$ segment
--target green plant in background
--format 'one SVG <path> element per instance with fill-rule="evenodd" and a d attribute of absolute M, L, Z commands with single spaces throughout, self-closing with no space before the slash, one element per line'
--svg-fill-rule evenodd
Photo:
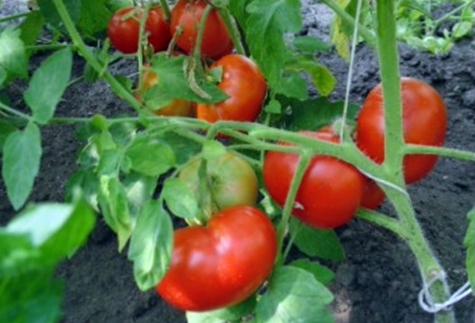
<path fill-rule="evenodd" d="M 409 181 L 404 175 L 403 166 L 408 155 L 442 156 L 475 162 L 475 152 L 441 147 L 442 142 L 415 144 L 405 140 L 402 96 L 404 92 L 399 75 L 397 37 L 412 43 L 435 33 L 449 18 L 436 20 L 432 15 L 419 16 L 437 9 L 435 3 L 379 0 L 371 7 L 367 1 L 339 4 L 329 0 L 322 1 L 339 15 L 333 38 L 342 55 L 351 58 L 348 33 L 358 26 L 359 36 L 373 46 L 378 53 L 382 83 L 380 89 L 384 99 L 384 135 L 379 147 L 386 158 L 373 160 L 359 149 L 358 135 L 353 139 L 357 107 L 346 102 L 333 102 L 328 99 L 336 83 L 330 70 L 316 59 L 316 53 L 328 50 L 329 45 L 313 37 L 288 37 L 302 28 L 301 3 L 295 0 L 261 0 L 205 2 L 196 1 L 186 4 L 204 17 L 199 22 L 179 23 L 166 52 L 155 53 L 148 29 L 157 4 L 150 2 L 136 7 L 121 19 L 140 32 L 133 35 L 124 34 L 122 41 L 136 42 L 136 53 L 113 52 L 114 42 L 106 37 L 108 24 L 117 7 L 115 1 L 43 1 L 38 1 L 39 10 L 28 13 L 19 27 L 8 27 L 0 32 L 0 88 L 6 88 L 17 78 L 27 81 L 29 86 L 22 96 L 28 111 L 18 109 L 6 100 L 0 100 L 0 142 L 2 149 L 2 175 L 11 204 L 17 211 L 25 207 L 38 173 L 42 155 L 41 129 L 52 124 L 76 124 L 83 144 L 78 157 L 78 169 L 68 182 L 67 204 L 45 204 L 32 209 L 28 207 L 0 230 L 0 321 L 25 322 L 42 306 L 44 322 L 56 322 L 59 316 L 60 288 L 55 282 L 46 290 L 43 285 L 52 281 L 54 267 L 83 244 L 94 223 L 93 210 L 100 212 L 104 220 L 117 235 L 119 251 L 127 251 L 138 287 L 144 291 L 154 288 L 166 299 L 187 313 L 188 322 L 241 322 L 243 318 L 256 322 L 334 322 L 326 306 L 334 299 L 327 287 L 334 275 L 330 270 L 318 263 L 318 259 L 342 261 L 344 252 L 333 229 L 356 217 L 389 230 L 407 242 L 419 265 L 425 296 L 434 299 L 428 311 L 452 298 L 443 270 L 432 253 L 417 221 L 407 189 Z M 136 110 L 128 116 L 106 118 L 98 113 L 92 117 L 57 118 L 55 112 L 64 92 L 72 84 L 71 73 L 74 53 L 86 62 L 86 81 L 106 81 L 113 92 Z M 350 190 L 355 193 L 354 203 L 340 214 L 342 222 L 327 222 L 330 213 L 310 210 L 301 194 L 316 189 L 308 178 L 309 170 L 322 159 L 331 175 L 336 164 L 349 169 L 354 175 Z M 184 266 L 185 257 L 174 257 L 176 249 L 188 255 L 206 254 L 214 265 L 205 269 L 212 273 L 218 268 L 235 286 L 212 284 L 224 304 L 198 298 L 186 287 L 174 285 L 172 276 Z M 232 230 L 231 213 L 245 213 L 262 222 L 253 237 L 262 234 L 274 243 L 258 247 L 237 235 L 239 230 Z M 239 159 L 250 178 L 256 172 L 262 199 L 255 203 L 254 198 L 238 200 L 234 192 L 257 185 L 246 181 L 236 184 L 234 172 L 238 167 L 226 168 L 224 160 L 231 154 Z M 468 33 L 469 15 L 473 15 L 470 2 L 462 2 L 449 16 L 458 20 L 450 33 L 450 42 Z M 259 280 L 248 281 L 236 272 L 254 252 L 262 252 L 266 270 L 258 271 Z M 172 104 L 176 99 L 197 104 L 196 117 L 155 115 Z M 138 86 L 129 77 L 111 74 L 109 63 L 123 58 L 138 66 Z M 213 55 L 231 56 L 242 65 L 233 69 L 226 64 L 211 65 L 203 46 L 219 46 L 229 44 L 213 51 Z M 205 31 L 208 20 L 219 19 L 228 32 L 220 43 L 215 45 Z M 473 231 L 468 230 L 465 242 L 467 249 L 467 273 L 473 290 L 475 276 Z M 373 208 L 364 204 L 364 189 L 368 178 L 374 180 L 380 199 Z M 186 243 L 188 235 L 206 242 L 201 246 L 214 245 L 220 237 L 226 242 L 216 255 Z M 291 162 L 275 175 L 265 167 L 272 152 Z M 29 78 L 28 71 L 29 58 L 39 50 L 53 50 Z M 373 209 L 386 197 L 394 207 L 397 217 L 391 217 Z M 183 14 L 160 1 L 164 15 L 173 25 Z M 435 312 L 436 323 L 454 322 L 453 312 L 444 310 Z M 286 259 L 293 244 L 309 257 L 292 262 Z M 259 118 L 249 117 L 242 106 L 263 106 Z M 447 45 L 427 46 L 431 41 L 422 41 L 424 48 L 437 52 L 450 49 Z M 173 231 L 173 218 L 195 225 Z M 50 43 L 36 46 L 41 30 L 46 30 Z M 268 93 L 266 97 L 245 95 L 259 87 Z M 42 280 L 26 286 L 23 279 L 37 274 Z M 155 73 L 156 80 L 143 89 L 147 73 Z M 309 98 L 308 85 L 318 89 L 319 98 Z M 186 172 L 193 172 L 194 185 L 187 185 Z M 268 178 L 279 180 L 278 191 L 272 189 Z M 224 86 L 232 72 L 232 85 L 243 83 L 242 87 Z M 208 286 L 204 272 L 196 286 Z M 342 191 L 329 186 L 335 200 Z M 264 86 L 255 79 L 260 72 L 265 78 Z M 194 43 L 183 45 L 182 33 Z M 474 225 L 473 212 L 469 216 L 469 229 Z M 177 47 L 189 54 L 172 54 Z M 240 204 L 230 211 L 227 204 Z M 246 104 L 228 104 L 242 99 Z M 233 46 L 238 54 L 230 54 Z"/>

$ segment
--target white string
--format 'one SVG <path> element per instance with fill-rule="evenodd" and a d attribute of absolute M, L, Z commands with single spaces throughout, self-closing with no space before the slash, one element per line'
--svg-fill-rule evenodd
<path fill-rule="evenodd" d="M 341 127 L 339 130 L 339 134 L 340 138 L 343 138 L 344 130 L 348 111 L 350 91 L 351 87 L 353 70 L 354 60 L 355 53 L 358 35 L 358 29 L 361 11 L 362 4 L 362 0 L 358 0 L 356 13 L 355 20 L 355 26 L 353 31 L 353 35 L 351 47 L 351 52 L 350 57 L 349 68 L 347 80 L 345 97 L 342 118 L 342 122 Z"/>
<path fill-rule="evenodd" d="M 468 296 L 472 293 L 469 282 L 466 283 L 449 297 L 446 302 L 440 303 L 435 303 L 433 300 L 429 290 L 432 285 L 437 281 L 441 281 L 445 280 L 446 276 L 445 272 L 441 271 L 440 273 L 431 279 L 426 283 L 423 284 L 423 287 L 419 293 L 418 297 L 418 301 L 421 308 L 425 311 L 429 313 L 436 313 L 440 311 L 446 311 L 451 310 L 452 305 L 460 301 L 464 298 Z"/>

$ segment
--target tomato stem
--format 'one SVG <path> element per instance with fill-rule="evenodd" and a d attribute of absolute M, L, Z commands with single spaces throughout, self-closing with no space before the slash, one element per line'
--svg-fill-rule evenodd
<path fill-rule="evenodd" d="M 114 92 L 121 98 L 122 98 L 134 108 L 138 110 L 140 106 L 136 99 L 109 71 L 103 69 L 100 63 L 87 47 L 77 30 L 62 0 L 52 0 L 63 23 L 77 49 L 91 67 L 99 73 L 103 72 L 102 75 L 104 79 L 108 82 Z"/>
<path fill-rule="evenodd" d="M 214 7 L 210 4 L 208 3 L 204 11 L 203 12 L 200 23 L 199 22 L 198 32 L 195 45 L 193 52 L 193 56 L 195 60 L 199 62 L 201 57 L 200 58 L 201 48 L 201 44 L 203 40 L 204 30 L 205 30 L 206 22 L 210 14 Z"/>
<path fill-rule="evenodd" d="M 231 37 L 233 43 L 236 49 L 237 54 L 246 55 L 246 52 L 241 40 L 241 36 L 237 25 L 235 20 L 230 13 L 228 8 L 226 7 L 222 7 L 224 8 L 219 8 L 219 11 L 220 15 L 224 22 Z"/>
<path fill-rule="evenodd" d="M 166 19 L 169 23 L 171 16 L 171 14 L 169 6 L 166 0 L 160 0 L 160 4 Z"/>
<path fill-rule="evenodd" d="M 470 161 L 475 162 L 475 152 L 465 151 L 451 148 L 431 146 L 427 146 L 412 144 L 406 144 L 404 148 L 404 154 L 426 154 L 437 155 L 441 156 L 450 157 L 462 160 Z"/>

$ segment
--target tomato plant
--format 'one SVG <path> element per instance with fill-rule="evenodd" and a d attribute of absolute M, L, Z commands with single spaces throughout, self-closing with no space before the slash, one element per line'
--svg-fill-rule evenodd
<path fill-rule="evenodd" d="M 431 146 L 442 146 L 445 138 L 447 123 L 447 114 L 444 102 L 436 90 L 424 82 L 411 78 L 401 78 L 404 139 L 406 143 Z M 382 87 L 378 84 L 368 95 L 358 117 L 356 131 L 356 141 L 362 151 L 378 163 L 383 163 L 385 154 L 384 149 L 385 132 Z M 421 155 L 416 154 L 406 156 L 404 160 L 404 176 L 407 184 L 411 184 L 424 178 L 434 167 L 438 159 L 437 155 Z"/>
<path fill-rule="evenodd" d="M 153 107 L 149 107 L 153 112 L 154 114 L 164 116 L 192 116 L 194 113 L 194 103 L 186 100 L 176 98 L 171 100 L 171 102 L 164 106 L 157 109 L 153 109 Z M 158 76 L 155 72 L 150 69 L 145 69 L 143 73 L 143 82 L 141 87 L 136 93 L 136 98 L 141 102 L 141 93 L 143 93 L 148 89 L 154 86 L 158 83 Z"/>
<path fill-rule="evenodd" d="M 248 297 L 260 287 L 272 271 L 277 252 L 277 241 L 275 231 L 271 222 L 264 213 L 255 208 L 247 206 L 239 206 L 226 209 L 213 216 L 206 226 L 193 226 L 177 230 L 174 234 L 174 248 L 170 268 L 164 278 L 157 286 L 157 291 L 165 300 L 181 310 L 192 311 L 206 311 L 228 306 L 239 303 Z"/>
<path fill-rule="evenodd" d="M 364 183 L 364 179 L 357 169 L 333 157 L 317 155 L 313 157 L 303 177 L 295 199 L 292 214 L 303 222 L 310 226 L 323 229 L 328 229 L 342 226 L 351 220 L 354 216 L 362 198 Z M 268 152 L 264 160 L 263 169 L 264 183 L 271 197 L 282 207 L 285 203 L 299 160 L 299 156 L 295 154 L 276 152 Z M 307 136 L 335 143 L 339 142 L 338 136 L 324 130 L 323 132 L 302 132 Z"/>
<path fill-rule="evenodd" d="M 171 14 L 170 26 L 172 34 L 180 33 L 177 40 L 177 46 L 187 54 L 192 54 L 197 41 L 199 25 L 202 20 L 208 2 L 204 0 L 179 0 L 172 9 Z M 232 49 L 232 42 L 225 24 L 219 14 L 217 10 L 212 8 L 204 26 L 203 36 L 200 47 L 200 52 L 202 56 L 216 59 L 230 53 Z"/>
<path fill-rule="evenodd" d="M 215 122 L 219 120 L 250 121 L 254 121 L 260 113 L 262 105 L 266 95 L 267 88 L 267 84 L 260 70 L 252 60 L 244 56 L 236 54 L 231 54 L 223 57 L 211 65 L 209 69 L 218 68 L 222 68 L 222 78 L 218 86 L 223 91 L 229 96 L 226 100 L 215 104 L 197 104 L 197 118 L 205 120 L 209 122 Z"/>
<path fill-rule="evenodd" d="M 112 45 L 118 50 L 125 54 L 132 54 L 137 52 L 138 48 L 140 33 L 140 20 L 143 13 L 143 9 L 139 7 L 127 7 L 118 10 L 111 18 L 108 25 L 108 36 Z M 149 34 L 147 38 L 149 44 L 153 47 L 153 51 L 156 52 L 166 49 L 171 39 L 171 34 L 169 29 L 169 25 L 165 17 L 161 7 L 155 6 L 149 10 L 145 26 L 145 31 Z"/>
<path fill-rule="evenodd" d="M 258 194 L 258 182 L 256 174 L 250 165 L 242 158 L 233 153 L 227 152 L 219 156 L 209 160 L 205 160 L 202 156 L 198 156 L 179 173 L 179 179 L 183 181 L 193 192 L 197 200 L 199 200 L 200 206 L 205 218 L 209 218 L 220 210 L 234 206 L 245 205 L 256 205 Z M 200 177 L 200 168 L 203 164 L 205 168 L 204 176 Z"/>

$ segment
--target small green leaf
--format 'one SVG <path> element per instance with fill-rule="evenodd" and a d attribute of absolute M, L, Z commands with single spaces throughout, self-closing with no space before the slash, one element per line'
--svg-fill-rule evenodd
<path fill-rule="evenodd" d="M 27 56 L 25 50 L 25 46 L 23 42 L 20 38 L 21 30 L 13 27 L 8 27 L 0 33 L 0 66 L 3 66 L 4 69 L 13 74 L 26 79 L 28 75 L 27 71 L 28 65 L 28 61 Z"/>
<path fill-rule="evenodd" d="M 99 36 L 107 30 L 108 23 L 113 13 L 106 6 L 107 0 L 81 0 L 81 8 L 80 17 L 78 23 L 78 27 L 82 33 L 83 37 L 90 39 Z"/>
<path fill-rule="evenodd" d="M 256 305 L 256 300 L 254 294 L 246 300 L 236 305 L 222 309 L 206 312 L 186 312 L 187 323 L 212 323 L 235 322 L 241 322 L 243 317 L 247 317 L 253 312 Z M 245 322 L 251 323 L 247 319 Z"/>
<path fill-rule="evenodd" d="M 302 269 L 312 274 L 317 281 L 324 285 L 328 285 L 334 280 L 335 274 L 331 270 L 326 267 L 308 259 L 300 259 L 290 263 L 289 265 Z"/>
<path fill-rule="evenodd" d="M 224 145 L 219 142 L 215 140 L 207 140 L 203 145 L 202 153 L 202 157 L 206 160 L 208 161 L 212 161 L 218 159 L 223 156 L 226 152 L 226 149 Z"/>
<path fill-rule="evenodd" d="M 300 100 L 306 100 L 308 97 L 307 83 L 299 71 L 286 71 L 285 75 L 281 77 L 279 85 L 275 87 L 277 87 L 277 91 L 282 94 L 290 98 L 294 98 Z"/>
<path fill-rule="evenodd" d="M 8 75 L 7 71 L 0 65 L 0 88 L 1 90 L 4 85 L 7 79 Z"/>
<path fill-rule="evenodd" d="M 468 277 L 471 287 L 473 296 L 475 293 L 475 209 L 472 209 L 468 214 L 468 219 L 469 223 L 466 235 L 464 239 L 464 245 L 467 249 L 466 260 L 466 265 Z"/>
<path fill-rule="evenodd" d="M 41 144 L 41 136 L 39 128 L 33 123 L 29 123 L 23 131 L 17 131 L 10 134 L 5 141 L 3 148 L 3 156 L 2 173 L 7 189 L 8 196 L 14 208 L 17 210 L 25 203 L 33 187 L 34 181 L 38 173 L 40 165 L 42 151 Z"/>
<path fill-rule="evenodd" d="M 167 212 L 163 209 L 159 202 L 150 200 L 145 205 L 140 215 L 139 215 L 135 229 L 132 235 L 128 256 L 129 259 L 134 262 L 134 276 L 137 284 L 140 290 L 145 291 L 156 286 L 165 274 L 171 261 L 173 233 L 173 227 L 171 219 Z"/>
<path fill-rule="evenodd" d="M 173 132 L 168 132 L 161 135 L 160 138 L 170 146 L 174 152 L 176 159 L 177 164 L 182 164 L 186 162 L 190 158 L 198 153 L 202 148 L 201 144 L 198 143 L 187 138 L 181 136 Z"/>
<path fill-rule="evenodd" d="M 274 99 L 273 99 L 269 101 L 269 103 L 264 107 L 265 112 L 272 114 L 278 114 L 282 113 L 282 107 L 279 101 Z"/>
<path fill-rule="evenodd" d="M 6 140 L 10 134 L 17 130 L 12 124 L 4 120 L 0 119 L 0 150 L 3 149 L 3 146 Z"/>
<path fill-rule="evenodd" d="M 285 266 L 276 269 L 272 276 L 267 290 L 257 304 L 256 311 L 256 317 L 258 322 L 280 323 L 331 323 L 335 322 L 333 316 L 328 312 L 327 307 L 333 300 L 333 296 L 329 290 L 315 279 L 313 275 L 300 268 L 289 266 Z"/>
<path fill-rule="evenodd" d="M 131 235 L 134 224 L 131 217 L 127 197 L 127 193 L 124 187 L 118 178 L 103 175 L 100 179 L 100 190 L 98 196 L 99 205 L 100 205 L 104 219 L 109 226 L 118 235 L 119 252 L 123 249 Z"/>
<path fill-rule="evenodd" d="M 63 23 L 56 9 L 54 2 L 50 0 L 36 0 L 41 12 L 45 19 L 45 21 L 55 28 L 60 29 L 63 27 Z M 75 24 L 79 19 L 81 11 L 82 1 L 74 0 L 62 0 L 70 16 Z"/>
<path fill-rule="evenodd" d="M 180 217 L 187 219 L 191 219 L 195 218 L 198 212 L 198 203 L 191 188 L 187 184 L 180 180 L 175 178 L 170 178 L 165 181 L 164 186 L 162 192 L 162 196 L 166 202 L 168 207 L 173 214 Z"/>
<path fill-rule="evenodd" d="M 35 45 L 37 41 L 40 36 L 44 26 L 44 18 L 40 11 L 33 11 L 28 14 L 25 20 L 21 23 L 20 27 L 21 33 L 21 38 L 25 46 L 31 46 Z"/>
<path fill-rule="evenodd" d="M 57 105 L 66 89 L 71 75 L 72 61 L 72 53 L 70 49 L 63 49 L 55 53 L 43 62 L 38 70 L 34 74 L 30 81 L 29 87 L 24 94 L 25 101 L 32 110 L 34 120 L 42 124 L 46 124 L 53 115 Z"/>
<path fill-rule="evenodd" d="M 462 21 L 458 23 L 456 23 L 452 29 L 454 38 L 460 38 L 469 34 L 473 29 L 473 25 L 472 21 Z"/>
<path fill-rule="evenodd" d="M 123 8 L 133 6 L 134 4 L 133 0 L 106 0 L 106 5 L 108 9 L 112 11 L 110 12 L 115 12 L 120 9 Z"/>
<path fill-rule="evenodd" d="M 146 202 L 152 198 L 157 186 L 158 178 L 144 175 L 139 173 L 132 172 L 123 178 L 123 184 L 125 189 L 130 212 L 131 218 L 136 219 L 142 210 Z"/>
<path fill-rule="evenodd" d="M 311 36 L 301 36 L 295 38 L 293 44 L 299 51 L 310 53 L 321 52 L 327 52 L 331 50 L 332 46 L 328 43 L 321 40 L 315 37 Z"/>
<path fill-rule="evenodd" d="M 125 154 L 130 160 L 132 164 L 131 168 L 136 171 L 149 176 L 155 176 L 163 174 L 172 168 L 175 164 L 175 156 L 173 151 L 169 145 L 159 140 L 155 137 L 147 135 L 142 136 L 138 136 L 127 149 Z"/>
<path fill-rule="evenodd" d="M 318 230 L 309 227 L 292 217 L 289 228 L 291 234 L 295 235 L 294 242 L 298 249 L 307 255 L 313 257 L 318 257 L 322 259 L 337 261 L 341 261 L 345 259 L 345 255 L 344 250 L 337 236 L 333 230 Z"/>

